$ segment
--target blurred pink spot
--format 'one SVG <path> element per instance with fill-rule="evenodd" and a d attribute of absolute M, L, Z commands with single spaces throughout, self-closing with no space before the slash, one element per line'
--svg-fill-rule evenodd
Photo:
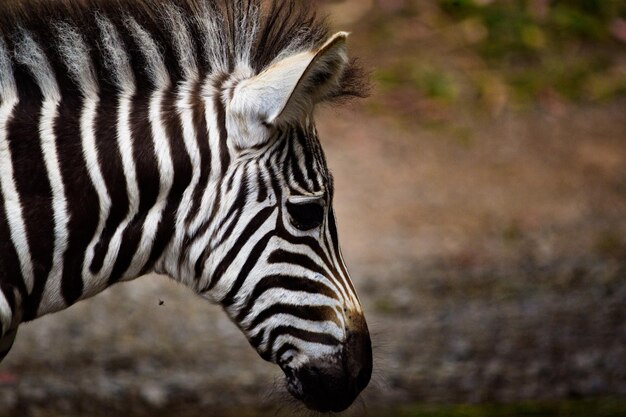
<path fill-rule="evenodd" d="M 610 31 L 615 38 L 624 43 L 626 43 L 626 20 L 619 18 L 614 19 L 610 26 Z"/>
<path fill-rule="evenodd" d="M 12 373 L 8 372 L 0 372 L 0 385 L 13 385 L 17 383 L 18 382 L 18 378 L 17 374 Z"/>

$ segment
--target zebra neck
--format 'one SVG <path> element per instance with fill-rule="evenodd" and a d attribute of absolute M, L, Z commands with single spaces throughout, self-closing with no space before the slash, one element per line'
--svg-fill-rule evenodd
<path fill-rule="evenodd" d="M 122 91 L 119 95 L 45 97 L 36 105 L 36 100 L 27 97 L 12 104 L 2 104 L 11 117 L 3 118 L 13 175 L 3 177 L 2 190 L 10 190 L 4 184 L 13 183 L 17 205 L 5 203 L 7 217 L 17 216 L 15 232 L 21 232 L 26 247 L 18 245 L 19 233 L 11 233 L 11 239 L 20 253 L 11 261 L 20 264 L 25 286 L 24 319 L 28 320 L 64 308 L 80 300 L 96 294 L 114 283 L 132 279 L 155 270 L 183 281 L 186 276 L 180 257 L 184 250 L 184 242 L 207 227 L 208 209 L 230 160 L 230 156 L 223 129 L 224 111 L 213 76 L 206 81 L 189 81 L 149 93 Z M 37 123 L 33 123 L 33 114 L 37 114 Z"/>

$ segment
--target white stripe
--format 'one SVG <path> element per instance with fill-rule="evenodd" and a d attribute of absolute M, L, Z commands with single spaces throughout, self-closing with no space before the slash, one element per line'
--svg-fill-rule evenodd
<path fill-rule="evenodd" d="M 121 158 L 126 185 L 129 204 L 129 210 L 127 215 L 118 227 L 111 239 L 108 250 L 104 260 L 103 268 L 95 279 L 94 288 L 100 288 L 106 286 L 120 249 L 124 232 L 127 226 L 137 213 L 139 208 L 139 191 L 136 176 L 136 170 L 133 157 L 132 134 L 130 120 L 132 105 L 133 90 L 131 89 L 122 93 L 119 100 L 117 128 L 117 143 Z"/>
<path fill-rule="evenodd" d="M 187 261 L 189 268 L 187 272 L 189 275 L 188 281 L 190 282 L 190 288 L 197 290 L 206 286 L 209 282 L 203 282 L 202 277 L 195 277 L 195 267 L 196 263 L 200 258 L 208 249 L 211 235 L 208 227 L 207 229 L 201 236 L 196 238 L 188 250 Z M 209 273 L 207 279 L 211 278 Z M 216 254 L 213 251 L 211 255 Z M 205 268 L 205 273 L 208 272 Z M 219 300 L 215 300 L 217 303 Z"/>
<path fill-rule="evenodd" d="M 182 14 L 180 9 L 173 5 L 166 3 L 163 7 L 163 12 L 166 24 L 169 26 L 168 31 L 172 38 L 172 44 L 176 52 L 178 63 L 184 74 L 187 80 L 195 79 L 198 74 L 198 68 L 195 55 L 195 51 L 185 19 Z"/>
<path fill-rule="evenodd" d="M 60 22 L 55 24 L 59 45 L 59 51 L 70 73 L 77 82 L 84 97 L 97 97 L 98 93 L 98 84 L 96 80 L 96 75 L 91 60 L 90 51 L 82 36 L 75 27 L 63 22 Z"/>
<path fill-rule="evenodd" d="M 309 178 L 307 174 L 306 162 L 305 155 L 304 157 L 306 151 L 298 140 L 293 140 L 294 151 L 297 156 L 297 169 L 299 169 L 302 174 L 301 177 L 305 179 L 305 182 L 307 186 L 307 189 L 301 189 L 298 184 L 294 180 L 290 186 L 297 187 L 302 194 L 310 194 L 310 190 L 315 188 L 315 184 L 313 183 L 313 179 Z M 283 162 L 287 164 L 287 161 Z"/>
<path fill-rule="evenodd" d="M 218 302 L 221 301 L 231 289 L 242 268 L 249 258 L 252 250 L 257 243 L 267 234 L 275 229 L 276 221 L 278 213 L 278 209 L 274 209 L 271 214 L 262 225 L 257 228 L 245 243 L 239 250 L 233 261 L 227 268 L 216 285 L 211 289 L 210 294 L 203 294 Z M 200 288 L 206 288 L 211 280 L 214 271 L 227 255 L 232 248 L 234 243 L 241 237 L 244 228 L 247 227 L 248 222 L 239 222 L 228 239 L 221 245 L 213 250 L 203 266 L 205 272 L 204 276 L 199 279 Z M 249 275 L 250 279 L 263 277 L 269 274 L 267 264 L 259 265 L 267 257 L 267 253 L 261 254 L 259 263 L 254 269 L 260 273 Z M 269 252 L 273 246 L 270 240 L 270 244 L 265 248 L 265 252 Z M 247 281 L 245 287 L 252 289 L 252 281 Z M 215 218 L 220 218 L 224 215 L 217 214 Z M 207 250 L 206 245 L 199 250 Z"/>
<path fill-rule="evenodd" d="M 120 91 L 117 115 L 117 131 L 116 140 L 122 164 L 129 204 L 128 212 L 113 234 L 100 272 L 92 279 L 93 285 L 90 286 L 90 293 L 94 293 L 106 286 L 119 252 L 124 232 L 127 226 L 137 213 L 139 208 L 139 189 L 137 181 L 133 150 L 130 117 L 132 109 L 132 103 L 135 92 L 135 80 L 129 57 L 115 25 L 106 17 L 96 14 L 96 22 L 99 29 L 102 46 L 105 55 L 104 64 L 111 73 L 113 79 Z"/>
<path fill-rule="evenodd" d="M 22 31 L 16 45 L 16 59 L 27 67 L 37 81 L 43 95 L 43 100 L 39 125 L 39 132 L 44 162 L 51 188 L 54 226 L 54 246 L 52 264 L 46 284 L 39 311 L 46 311 L 62 302 L 59 298 L 63 268 L 63 257 L 67 248 L 68 230 L 68 217 L 65 190 L 59 165 L 54 128 L 54 124 L 58 114 L 58 107 L 61 97 L 54 73 L 46 56 L 39 45 L 27 31 Z"/>
<path fill-rule="evenodd" d="M 168 72 L 157 44 L 147 31 L 132 17 L 128 17 L 125 22 L 130 28 L 133 36 L 146 60 L 148 76 L 159 89 L 152 95 L 149 105 L 149 118 L 160 180 L 159 192 L 156 203 L 149 211 L 144 222 L 141 239 L 133 260 L 128 269 L 124 274 L 123 279 L 133 279 L 140 273 L 149 257 L 156 233 L 161 220 L 163 211 L 167 204 L 167 197 L 173 184 L 174 170 L 169 143 L 162 117 L 162 105 L 165 92 L 171 84 Z"/>
<path fill-rule="evenodd" d="M 32 37 L 30 33 L 22 30 L 17 38 L 15 48 L 15 59 L 27 67 L 34 77 L 42 93 L 45 100 L 60 100 L 61 97 L 54 73 L 46 56 L 37 42 Z"/>
<path fill-rule="evenodd" d="M 39 129 L 44 161 L 52 192 L 52 201 L 54 224 L 54 248 L 52 265 L 46 285 L 39 310 L 42 314 L 57 306 L 60 301 L 62 275 L 63 271 L 63 257 L 68 245 L 68 224 L 69 218 L 67 208 L 65 189 L 59 164 L 54 127 L 55 120 L 58 115 L 59 99 L 45 99 L 43 103 Z M 82 277 L 71 277 L 75 279 L 82 279 Z"/>
<path fill-rule="evenodd" d="M 101 284 L 101 280 L 93 278 L 89 268 L 93 260 L 95 247 L 101 238 L 102 233 L 111 208 L 111 199 L 104 179 L 100 168 L 95 133 L 95 123 L 99 101 L 99 98 L 87 98 L 84 104 L 80 122 L 83 155 L 89 176 L 98 196 L 100 210 L 98 224 L 93 238 L 87 247 L 85 254 L 82 272 L 86 285 L 84 289 L 83 297 L 87 297 L 100 291 L 102 288 L 95 285 Z"/>
<path fill-rule="evenodd" d="M 362 307 L 357 294 L 352 289 L 354 285 L 350 286 L 351 280 L 348 269 L 345 263 L 340 247 L 337 247 L 337 252 L 333 251 L 332 248 L 325 248 L 327 252 L 332 252 L 331 258 L 333 265 L 337 266 L 338 279 L 342 281 L 345 285 L 346 289 L 349 293 L 349 297 L 346 301 L 346 307 L 351 308 L 354 312 L 362 313 Z M 328 239 L 332 246 L 332 240 L 326 224 L 325 232 L 329 235 Z M 342 275 L 344 270 L 349 274 L 346 276 Z M 330 214 L 334 216 L 334 210 Z M 343 271 L 341 268 L 343 265 Z"/>
<path fill-rule="evenodd" d="M 99 240 L 110 211 L 111 201 L 99 164 L 95 133 L 95 123 L 99 101 L 99 88 L 90 55 L 90 51 L 82 35 L 72 26 L 63 22 L 55 23 L 55 27 L 59 41 L 59 50 L 67 66 L 70 73 L 78 83 L 84 98 L 80 121 L 81 142 L 84 161 L 91 181 L 96 191 L 99 201 L 99 219 L 94 236 L 87 247 L 83 261 L 82 275 L 86 283 L 83 294 L 83 298 L 88 296 L 102 289 L 93 287 L 98 280 L 93 280 L 89 267 L 93 259 L 94 249 Z M 115 36 L 114 33 L 107 36 Z"/>
<path fill-rule="evenodd" d="M 12 311 L 4 293 L 0 291 L 0 340 L 2 337 L 8 330 L 12 326 L 13 316 Z"/>
<path fill-rule="evenodd" d="M 134 259 L 129 268 L 124 275 L 124 279 L 133 279 L 139 275 L 149 257 L 156 233 L 161 220 L 163 211 L 167 204 L 167 198 L 170 190 L 173 184 L 174 171 L 169 142 L 166 133 L 166 129 L 161 116 L 164 91 L 157 91 L 153 95 L 150 101 L 149 116 L 150 121 L 155 154 L 157 162 L 160 181 L 159 193 L 155 204 L 149 211 L 144 222 L 141 239 Z"/>
<path fill-rule="evenodd" d="M 226 39 L 226 35 L 223 24 L 217 19 L 222 15 L 211 2 L 202 2 L 201 9 L 196 18 L 196 23 L 202 32 L 200 43 L 203 47 L 206 62 L 210 63 L 216 72 L 224 72 L 228 71 L 228 43 Z"/>
<path fill-rule="evenodd" d="M 308 307 L 328 307 L 333 309 L 336 318 L 342 323 L 345 321 L 343 315 L 339 314 L 337 310 L 342 310 L 343 304 L 342 302 L 322 294 L 288 290 L 283 288 L 276 287 L 269 289 L 262 294 L 255 300 L 251 310 L 248 315 L 241 324 L 245 327 L 249 326 L 256 318 L 257 316 L 278 303 L 302 307 L 304 310 Z M 342 333 L 336 336 L 340 339 L 343 335 L 343 326 L 339 326 L 333 321 L 328 322 Z M 247 293 L 244 297 L 242 293 L 241 301 L 244 303 L 234 308 L 238 311 L 247 302 Z M 326 330 L 307 329 L 309 330 L 327 332 Z M 250 286 L 250 291 L 252 291 L 256 284 Z M 259 330 L 260 322 L 254 330 Z M 296 279 L 307 280 L 307 278 L 293 278 Z"/>
<path fill-rule="evenodd" d="M 169 74 L 163 60 L 159 47 L 151 36 L 133 17 L 128 17 L 125 23 L 130 27 L 131 33 L 141 50 L 147 65 L 146 70 L 149 78 L 158 88 L 165 88 L 169 86 L 170 82 Z"/>
<path fill-rule="evenodd" d="M 118 31 L 111 21 L 102 15 L 96 14 L 96 23 L 100 31 L 101 42 L 105 57 L 104 62 L 105 67 L 111 72 L 114 81 L 119 89 L 132 95 L 134 91 L 135 80 L 129 57 L 120 38 Z"/>
<path fill-rule="evenodd" d="M 28 292 L 32 291 L 34 283 L 33 265 L 24 222 L 20 197 L 16 188 L 12 159 L 8 139 L 8 123 L 18 102 L 17 92 L 11 62 L 8 56 L 4 40 L 0 38 L 0 94 L 2 101 L 0 105 L 0 191 L 4 200 L 5 212 L 9 227 L 10 235 L 19 260 L 22 276 Z"/>
<path fill-rule="evenodd" d="M 11 96 L 10 91 L 4 90 L 2 97 L 2 105 L 0 105 L 0 186 L 4 202 L 6 217 L 8 222 L 11 238 L 19 259 L 22 274 L 26 288 L 28 293 L 32 292 L 34 281 L 34 277 L 32 261 L 30 250 L 27 238 L 20 197 L 17 191 L 14 179 L 14 172 L 8 140 L 7 124 L 11 117 L 14 109 L 18 102 L 17 98 Z M 2 77 L 7 75 L 5 72 Z"/>
<path fill-rule="evenodd" d="M 250 64 L 250 57 L 253 44 L 256 39 L 259 26 L 260 9 L 255 5 L 251 5 L 249 11 L 251 13 L 244 13 L 243 19 L 239 23 L 239 30 L 236 31 L 235 50 L 235 54 L 239 68 L 249 68 Z"/>
<path fill-rule="evenodd" d="M 276 338 L 273 345 L 273 351 L 269 353 L 273 356 L 284 344 L 288 343 L 296 347 L 301 352 L 306 352 L 308 355 L 296 355 L 295 359 L 290 364 L 290 366 L 298 367 L 303 365 L 311 358 L 320 358 L 326 356 L 331 356 L 337 353 L 338 346 L 305 341 L 288 334 L 282 334 Z M 260 348 L 265 349 L 267 344 L 267 339 Z"/>
<path fill-rule="evenodd" d="M 247 333 L 247 337 L 256 337 L 261 331 L 265 330 L 266 334 L 270 334 L 272 330 L 281 326 L 286 325 L 302 330 L 317 333 L 321 333 L 332 336 L 339 340 L 345 339 L 345 330 L 332 320 L 318 321 L 308 320 L 285 313 L 279 313 L 268 317 L 260 323 L 253 329 Z M 309 307 L 314 307 L 299 302 L 296 306 L 305 310 Z M 276 305 L 276 300 L 272 303 Z"/>
<path fill-rule="evenodd" d="M 250 210 L 246 210 L 243 206 L 243 216 L 236 212 L 232 213 L 228 219 L 225 214 L 234 206 L 239 194 L 239 190 L 246 187 L 246 178 L 238 172 L 233 182 L 232 190 L 223 195 L 220 206 L 223 210 L 215 214 L 216 221 L 212 222 L 210 230 L 212 240 L 211 245 L 214 246 L 227 237 L 225 233 L 231 225 L 233 221 L 239 225 L 239 229 L 236 228 L 232 230 L 243 230 L 248 224 L 253 216 L 249 213 L 257 207 L 254 207 Z M 224 185 L 231 181 L 226 179 L 221 183 Z M 219 227 L 222 222 L 224 223 L 221 229 Z"/>
<path fill-rule="evenodd" d="M 12 63 L 9 57 L 4 39 L 0 36 L 0 95 L 4 103 L 5 102 L 13 100 L 17 100 L 17 92 L 13 72 Z"/>
<path fill-rule="evenodd" d="M 219 190 L 218 180 L 221 175 L 220 140 L 220 134 L 217 119 L 217 113 L 214 104 L 214 96 L 219 93 L 213 87 L 214 80 L 210 77 L 208 77 L 201 91 L 205 106 L 205 118 L 207 125 L 207 138 L 211 152 L 211 174 L 206 188 L 202 197 L 200 207 L 209 207 Z M 191 223 L 188 232 L 190 235 L 194 235 L 202 224 L 211 219 L 206 219 L 206 214 L 200 209 L 196 216 Z"/>
<path fill-rule="evenodd" d="M 200 178 L 201 168 L 201 164 L 200 151 L 196 139 L 197 133 L 193 117 L 194 113 L 192 92 L 195 81 L 191 80 L 182 84 L 179 91 L 179 99 L 177 102 L 177 111 L 181 121 L 182 127 L 183 139 L 187 153 L 190 158 L 192 170 L 192 177 L 189 185 L 183 194 L 176 215 L 175 236 L 167 252 L 166 265 L 158 267 L 168 273 L 182 280 L 186 284 L 186 279 L 191 278 L 188 270 L 184 273 L 178 270 L 182 260 L 180 259 L 182 247 L 186 234 L 186 230 L 185 221 L 193 205 L 193 197 Z"/>
<path fill-rule="evenodd" d="M 319 279 L 317 278 L 314 280 L 322 282 L 335 292 L 338 297 L 345 301 L 350 299 L 350 295 L 346 293 L 342 285 L 331 278 L 335 276 L 323 260 L 307 244 L 289 244 L 285 249 L 296 254 L 303 255 L 311 259 L 314 264 L 319 266 L 323 271 L 323 275 L 319 275 L 300 265 L 285 263 L 275 263 L 268 266 L 267 273 L 277 274 L 284 273 L 287 268 L 290 273 L 307 277 L 318 276 L 323 278 Z"/>

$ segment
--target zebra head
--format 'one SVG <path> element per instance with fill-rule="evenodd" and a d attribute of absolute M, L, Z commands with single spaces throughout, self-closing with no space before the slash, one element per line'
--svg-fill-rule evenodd
<path fill-rule="evenodd" d="M 341 411 L 348 407 L 369 382 L 372 369 L 372 354 L 370 337 L 361 306 L 341 256 L 332 204 L 333 184 L 317 135 L 312 116 L 315 104 L 332 97 L 348 65 L 345 33 L 338 33 L 316 50 L 301 52 L 279 59 L 259 74 L 251 75 L 241 70 L 225 81 L 219 94 L 224 110 L 223 126 L 233 158 L 224 177 L 220 218 L 223 224 L 221 240 L 228 241 L 231 235 L 235 243 L 216 247 L 210 282 L 204 294 L 220 303 L 264 359 L 278 364 L 285 373 L 288 391 L 312 409 L 320 411 Z"/>

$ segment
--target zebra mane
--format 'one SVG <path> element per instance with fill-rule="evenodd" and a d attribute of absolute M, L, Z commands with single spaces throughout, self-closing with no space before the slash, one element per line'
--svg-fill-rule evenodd
<path fill-rule="evenodd" d="M 19 88 L 39 86 L 42 94 L 56 94 L 44 91 L 47 85 L 58 85 L 62 91 L 77 90 L 85 95 L 105 90 L 119 91 L 129 87 L 139 92 L 149 91 L 202 75 L 216 72 L 229 73 L 238 69 L 257 74 L 277 60 L 290 54 L 317 48 L 328 38 L 329 30 L 325 19 L 318 18 L 307 1 L 286 0 L 12 0 L 0 3 L 0 60 L 11 58 L 13 74 Z M 335 90 L 330 94 L 328 100 L 367 95 L 367 80 L 359 65 L 353 59 Z"/>

